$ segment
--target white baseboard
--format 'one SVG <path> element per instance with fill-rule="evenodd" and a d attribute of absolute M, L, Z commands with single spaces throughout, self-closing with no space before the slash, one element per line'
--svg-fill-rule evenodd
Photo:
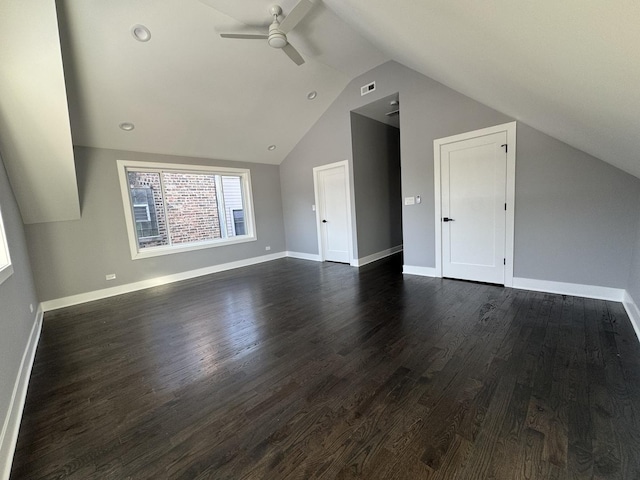
<path fill-rule="evenodd" d="M 320 262 L 321 258 L 319 254 L 311 254 L 298 252 L 288 251 L 287 250 L 286 255 L 288 257 L 299 259 L 315 261 Z"/>
<path fill-rule="evenodd" d="M 387 257 L 397 253 L 403 251 L 403 246 L 399 245 L 367 256 L 356 259 L 351 262 L 351 266 L 360 267 L 369 264 Z"/>
<path fill-rule="evenodd" d="M 640 310 L 638 306 L 634 300 L 629 293 L 625 291 L 622 303 L 628 315 L 632 325 L 639 340 L 640 340 Z"/>
<path fill-rule="evenodd" d="M 436 277 L 436 269 L 432 267 L 423 267 L 419 266 L 403 265 L 403 274 L 409 274 L 430 277 Z"/>
<path fill-rule="evenodd" d="M 536 291 L 547 293 L 561 294 L 589 298 L 622 302 L 625 290 L 616 288 L 588 285 L 577 284 L 525 278 L 514 277 L 512 288 Z"/>
<path fill-rule="evenodd" d="M 270 261 L 286 257 L 285 251 L 273 254 L 250 258 L 241 260 L 188 271 L 117 286 L 42 302 L 42 308 L 44 312 L 119 295 L 157 286 L 163 285 L 193 278 Z"/>
<path fill-rule="evenodd" d="M 0 479 L 5 480 L 9 479 L 13 458 L 17 442 L 19 429 L 26 398 L 28 384 L 42 327 L 43 311 L 39 306 L 21 362 L 17 377 L 14 385 L 9 408 L 0 433 Z"/>

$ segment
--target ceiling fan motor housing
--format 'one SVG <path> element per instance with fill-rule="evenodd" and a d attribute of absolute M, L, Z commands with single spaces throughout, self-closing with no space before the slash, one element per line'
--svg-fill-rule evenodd
<path fill-rule="evenodd" d="M 282 48 L 286 46 L 288 42 L 285 34 L 278 29 L 279 25 L 278 21 L 274 21 L 269 28 L 268 42 L 271 47 L 276 48 Z"/>

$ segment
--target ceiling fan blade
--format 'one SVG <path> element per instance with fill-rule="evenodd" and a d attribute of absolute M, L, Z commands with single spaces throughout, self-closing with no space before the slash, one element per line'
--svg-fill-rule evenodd
<path fill-rule="evenodd" d="M 305 63 L 305 61 L 298 51 L 290 44 L 289 43 L 282 48 L 282 49 L 287 56 L 295 63 L 299 66 Z"/>
<path fill-rule="evenodd" d="M 278 28 L 281 31 L 286 34 L 294 28 L 306 15 L 313 7 L 315 5 L 308 0 L 300 0 L 296 5 L 284 19 Z"/>
<path fill-rule="evenodd" d="M 223 33 L 219 35 L 223 38 L 247 39 L 268 39 L 268 35 L 262 34 L 243 34 L 227 33 Z"/>

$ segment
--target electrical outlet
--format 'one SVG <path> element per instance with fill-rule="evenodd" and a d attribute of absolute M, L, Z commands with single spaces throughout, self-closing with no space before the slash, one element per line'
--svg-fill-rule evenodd
<path fill-rule="evenodd" d="M 107 274 L 106 276 L 106 280 L 112 280 L 116 279 L 116 274 L 114 273 L 110 274 Z"/>
<path fill-rule="evenodd" d="M 270 246 L 266 246 L 265 249 L 266 251 L 270 251 L 271 249 L 271 247 Z"/>

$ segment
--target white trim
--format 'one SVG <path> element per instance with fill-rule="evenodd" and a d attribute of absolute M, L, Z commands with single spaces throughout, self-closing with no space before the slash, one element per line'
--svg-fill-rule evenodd
<path fill-rule="evenodd" d="M 513 280 L 513 288 L 549 293 L 568 295 L 596 299 L 607 300 L 621 302 L 623 301 L 624 289 L 589 285 L 577 284 L 525 278 L 515 277 Z"/>
<path fill-rule="evenodd" d="M 1 284 L 11 276 L 14 272 L 13 265 L 9 264 L 0 269 L 0 284 Z"/>
<path fill-rule="evenodd" d="M 0 284 L 4 283 L 14 272 L 11 260 L 5 229 L 4 223 L 2 215 L 2 208 L 0 204 Z"/>
<path fill-rule="evenodd" d="M 28 385 L 42 328 L 43 314 L 42 308 L 39 305 L 35 318 L 21 362 L 14 386 L 9 407 L 0 435 L 0 479 L 5 480 L 9 479 L 10 472 L 18 437 L 19 430 L 25 403 Z"/>
<path fill-rule="evenodd" d="M 437 277 L 442 276 L 437 274 L 436 269 L 432 267 L 423 267 L 419 266 L 403 265 L 403 274 L 408 274 L 429 277 Z"/>
<path fill-rule="evenodd" d="M 351 262 L 351 266 L 360 267 L 374 262 L 395 254 L 399 252 L 403 251 L 403 245 L 399 245 L 367 256 L 356 259 Z"/>
<path fill-rule="evenodd" d="M 318 193 L 318 172 L 325 170 L 343 166 L 345 171 L 346 196 L 348 203 L 347 207 L 348 253 L 351 266 L 355 261 L 353 251 L 353 229 L 351 197 L 351 180 L 348 160 L 345 160 L 319 166 L 313 168 L 314 194 L 314 199 L 316 207 L 316 221 L 318 248 L 320 261 L 325 261 L 322 245 L 321 223 Z"/>
<path fill-rule="evenodd" d="M 441 213 L 442 209 L 441 188 L 441 175 L 440 154 L 441 148 L 445 145 L 481 136 L 489 135 L 501 132 L 506 132 L 508 145 L 507 156 L 506 200 L 508 205 L 506 214 L 505 255 L 506 259 L 505 276 L 505 286 L 512 286 L 514 281 L 513 273 L 514 255 L 515 195 L 516 134 L 516 121 L 434 140 L 434 178 L 435 212 L 435 257 L 436 261 L 435 276 L 442 277 L 442 230 Z"/>
<path fill-rule="evenodd" d="M 117 286 L 70 296 L 42 302 L 42 307 L 45 312 L 123 294 L 193 278 L 270 261 L 286 257 L 286 252 L 280 252 L 258 257 L 254 257 L 233 262 L 211 266 L 170 275 L 158 277 L 142 281 Z"/>
<path fill-rule="evenodd" d="M 308 260 L 312 261 L 321 262 L 321 256 L 318 254 L 311 254 L 299 252 L 287 251 L 286 254 L 287 257 L 295 258 L 297 259 Z"/>
<path fill-rule="evenodd" d="M 640 341 L 640 310 L 634 300 L 632 296 L 625 289 L 622 302 L 625 309 L 633 327 L 637 337 Z"/>
<path fill-rule="evenodd" d="M 132 256 L 132 260 L 136 260 L 185 252 L 198 250 L 220 246 L 225 246 L 249 242 L 257 241 L 257 237 L 252 237 L 240 236 L 227 239 L 218 239 L 192 243 L 152 247 L 148 249 L 143 249 L 136 253 L 135 256 Z"/>
<path fill-rule="evenodd" d="M 257 240 L 256 226 L 254 212 L 251 176 L 249 169 L 241 168 L 218 167 L 206 165 L 191 165 L 123 160 L 116 160 L 125 220 L 128 236 L 131 258 L 134 260 L 221 246 L 248 242 Z M 132 209 L 127 172 L 130 168 L 139 171 L 157 172 L 162 171 L 169 171 L 173 173 L 188 172 L 204 172 L 212 174 L 232 174 L 240 176 L 242 180 L 242 192 L 245 215 L 245 225 L 246 235 L 230 238 L 224 238 L 185 244 L 179 244 L 139 249 L 137 237 L 135 230 L 135 221 Z"/>

